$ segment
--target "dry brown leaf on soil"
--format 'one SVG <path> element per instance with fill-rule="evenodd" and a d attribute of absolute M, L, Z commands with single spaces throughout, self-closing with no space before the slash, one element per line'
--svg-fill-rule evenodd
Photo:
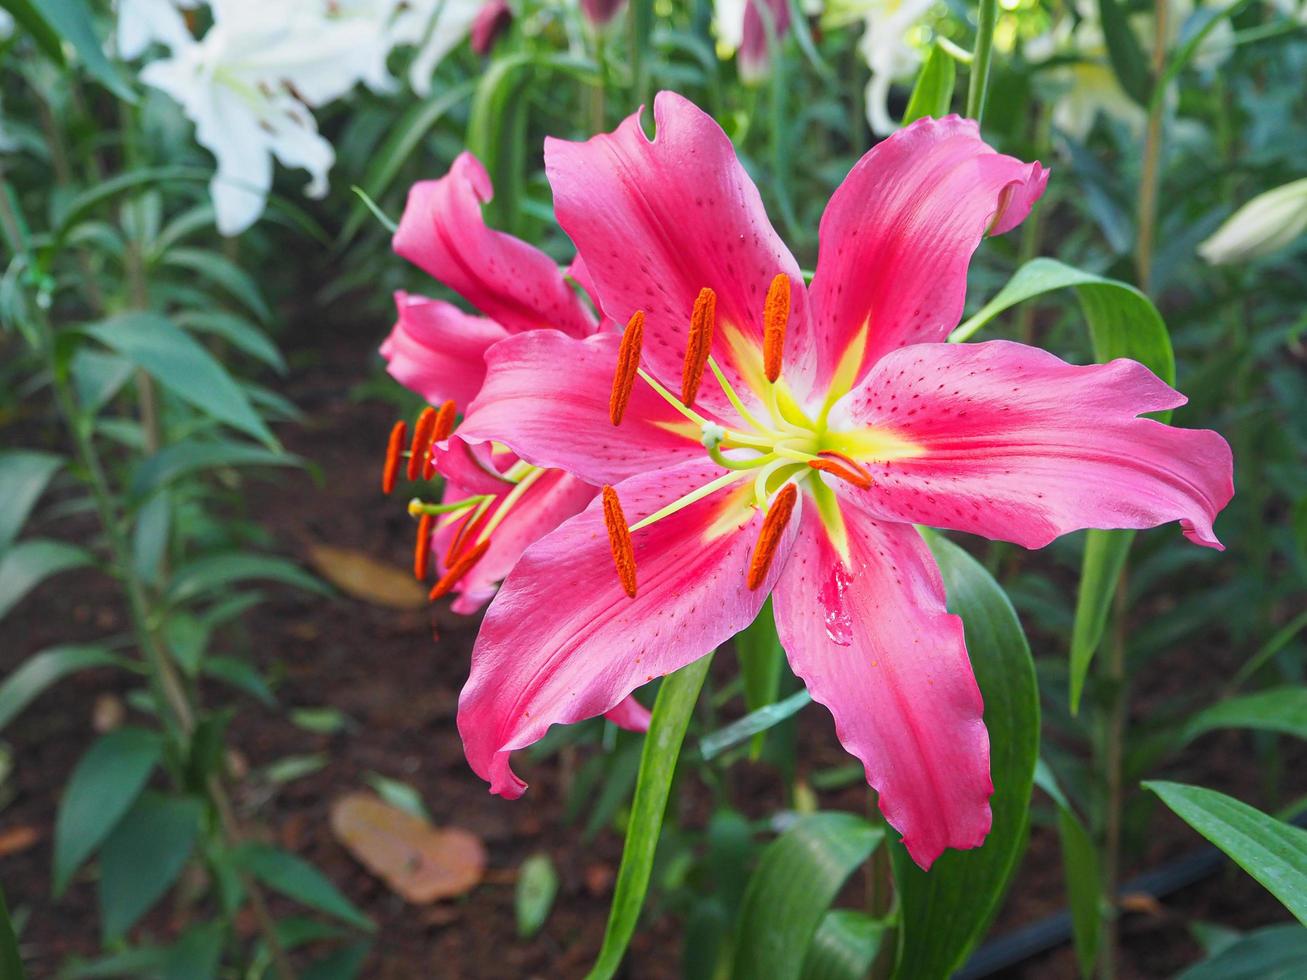
<path fill-rule="evenodd" d="M 315 544 L 308 548 L 310 562 L 318 573 L 347 595 L 377 605 L 395 609 L 411 610 L 424 608 L 427 604 L 426 590 L 412 576 L 412 572 L 379 561 L 360 551 Z"/>
<path fill-rule="evenodd" d="M 481 881 L 485 872 L 486 854 L 481 840 L 470 832 L 456 828 L 437 828 L 417 816 L 389 805 L 370 793 L 352 793 L 335 801 L 331 807 L 330 821 L 333 834 L 360 863 L 386 882 L 390 888 L 411 904 L 425 904 L 467 893 Z"/>
<path fill-rule="evenodd" d="M 29 825 L 19 825 L 0 831 L 0 857 L 6 856 L 24 851 L 35 845 L 41 839 L 41 832 L 36 828 Z"/>

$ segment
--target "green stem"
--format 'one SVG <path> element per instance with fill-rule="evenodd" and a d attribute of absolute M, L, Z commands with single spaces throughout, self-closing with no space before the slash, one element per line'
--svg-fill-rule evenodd
<path fill-rule="evenodd" d="M 988 79 L 993 47 L 993 38 L 998 12 L 998 0 L 980 0 L 979 4 L 977 32 L 967 98 L 966 116 L 981 123 L 987 95 Z"/>
<path fill-rule="evenodd" d="M 1152 262 L 1156 231 L 1158 183 L 1162 151 L 1162 125 L 1166 100 L 1159 93 L 1151 102 L 1146 129 L 1138 197 L 1138 228 L 1136 246 L 1136 271 L 1137 283 L 1141 290 L 1148 292 L 1151 284 Z M 1169 5 L 1168 0 L 1157 0 L 1155 6 L 1152 63 L 1154 80 L 1159 84 L 1165 69 Z"/>
<path fill-rule="evenodd" d="M 1099 973 L 1102 980 L 1115 980 L 1117 963 L 1118 921 L 1116 896 L 1121 860 L 1121 842 L 1125 792 L 1123 762 L 1129 700 L 1126 664 L 1128 595 L 1127 575 L 1124 569 L 1118 580 L 1114 603 L 1114 617 L 1106 668 L 1108 699 L 1101 761 L 1106 779 L 1106 809 L 1103 828 L 1101 909 L 1105 918 L 1100 952 Z"/>

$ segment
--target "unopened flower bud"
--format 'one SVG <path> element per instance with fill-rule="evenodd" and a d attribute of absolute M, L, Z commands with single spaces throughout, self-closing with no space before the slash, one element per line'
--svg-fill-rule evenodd
<path fill-rule="evenodd" d="M 1210 264 L 1227 264 L 1248 261 L 1270 253 L 1292 242 L 1307 230 L 1307 179 L 1300 179 L 1256 196 L 1241 207 L 1212 235 L 1199 245 L 1198 252 Z"/>

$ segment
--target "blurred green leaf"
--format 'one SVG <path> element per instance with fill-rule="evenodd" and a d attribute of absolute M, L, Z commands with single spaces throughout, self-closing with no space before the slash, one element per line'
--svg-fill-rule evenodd
<path fill-rule="evenodd" d="M 196 471 L 239 466 L 297 466 L 303 462 L 299 456 L 230 440 L 191 438 L 165 446 L 158 452 L 142 460 L 132 474 L 130 495 L 138 499 L 143 498 L 171 482 Z"/>
<path fill-rule="evenodd" d="M 61 66 L 65 63 L 58 42 L 51 39 L 55 35 L 72 46 L 88 72 L 122 100 L 132 104 L 137 103 L 137 96 L 119 74 L 115 67 L 104 54 L 103 43 L 92 30 L 95 21 L 91 11 L 83 0 L 40 0 L 34 4 L 31 0 L 4 0 L 2 5 L 14 15 L 14 19 L 28 30 L 42 48 Z"/>
<path fill-rule="evenodd" d="M 434 821 L 419 792 L 408 784 L 386 777 L 374 772 L 365 774 L 364 779 L 383 801 L 403 811 L 429 822 Z"/>
<path fill-rule="evenodd" d="M 1123 0 L 1097 0 L 1101 26 L 1111 66 L 1121 87 L 1131 98 L 1142 106 L 1147 106 L 1151 93 L 1153 81 L 1147 59 L 1141 46 L 1129 23 L 1126 6 Z"/>
<path fill-rule="evenodd" d="M 286 363 L 274 342 L 255 324 L 235 314 L 219 310 L 189 310 L 177 313 L 175 319 L 177 324 L 193 332 L 198 331 L 222 338 L 238 349 L 272 368 L 280 374 L 286 374 Z"/>
<path fill-rule="evenodd" d="M 209 656 L 204 658 L 200 665 L 200 671 L 203 675 L 220 680 L 250 695 L 267 707 L 276 707 L 276 698 L 261 674 L 251 665 L 238 659 L 222 656 Z"/>
<path fill-rule="evenodd" d="M 85 332 L 139 366 L 180 399 L 276 449 L 277 442 L 240 387 L 222 365 L 188 334 L 164 317 L 153 313 L 138 312 L 121 315 L 88 327 Z"/>
<path fill-rule="evenodd" d="M 232 856 L 237 866 L 251 874 L 269 888 L 308 907 L 332 916 L 365 931 L 372 931 L 375 927 L 371 920 L 358 909 L 318 870 L 302 859 L 278 848 L 256 843 L 242 845 Z"/>
<path fill-rule="evenodd" d="M 141 579 L 153 585 L 157 585 L 169 541 L 172 524 L 172 505 L 169 493 L 163 492 L 151 498 L 136 512 L 132 530 L 132 567 Z"/>
<path fill-rule="evenodd" d="M 37 697 L 64 677 L 84 669 L 122 663 L 107 648 L 92 644 L 82 645 L 63 645 L 49 648 L 31 657 L 9 675 L 0 686 L 0 730 L 6 726 Z"/>
<path fill-rule="evenodd" d="M 1196 964 L 1177 974 L 1174 980 L 1297 980 L 1301 977 L 1303 964 L 1307 962 L 1307 927 L 1289 924 L 1269 926 L 1239 937 L 1202 962 Z"/>
<path fill-rule="evenodd" d="M 615 975 L 635 929 L 647 890 L 674 774 L 689 721 L 712 659 L 711 653 L 663 678 L 660 685 L 644 747 L 622 858 L 602 947 L 587 980 L 610 980 Z"/>
<path fill-rule="evenodd" d="M 866 861 L 885 836 L 883 829 L 854 814 L 829 812 L 804 816 L 764 849 L 745 892 L 736 938 L 735 956 L 731 976 L 737 980 L 799 980 L 806 955 L 824 915 L 849 876 Z"/>
<path fill-rule="evenodd" d="M 20 958 L 17 940 L 3 891 L 0 889 L 0 976 L 7 980 L 25 980 L 26 975 Z"/>
<path fill-rule="evenodd" d="M 802 980 L 865 980 L 879 951 L 887 929 L 886 924 L 856 910 L 835 909 L 826 913 L 817 928 L 804 960 Z"/>
<path fill-rule="evenodd" d="M 0 453 L 0 553 L 8 548 L 22 528 L 36 503 L 54 475 L 63 464 L 63 458 L 51 453 L 28 450 L 11 450 Z"/>
<path fill-rule="evenodd" d="M 274 784 L 286 784 L 323 769 L 330 762 L 327 756 L 320 754 L 287 756 L 266 765 L 258 772 L 261 777 Z"/>
<path fill-rule="evenodd" d="M 519 869 L 515 894 L 515 907 L 518 936 L 522 938 L 529 938 L 535 935 L 545 923 L 551 910 L 559 888 L 559 878 L 552 862 L 547 854 L 539 853 L 526 858 Z"/>
<path fill-rule="evenodd" d="M 349 718 L 338 709 L 331 707 L 315 707 L 293 709 L 290 714 L 292 723 L 304 730 L 318 734 L 331 734 L 344 730 L 350 723 Z"/>
<path fill-rule="evenodd" d="M 63 894 L 72 875 L 116 827 L 138 797 L 162 755 L 162 742 L 155 733 L 127 726 L 101 736 L 82 757 L 73 771 L 59 805 L 54 832 L 53 888 L 56 898 Z"/>
<path fill-rule="evenodd" d="M 197 559 L 177 570 L 173 577 L 169 597 L 172 603 L 180 603 L 221 589 L 234 583 L 255 580 L 276 581 L 322 595 L 331 595 L 331 590 L 318 579 L 287 559 L 272 556 L 234 552 L 226 552 Z"/>
<path fill-rule="evenodd" d="M 959 968 L 984 934 L 999 907 L 1023 849 L 1028 829 L 1030 799 L 1039 746 L 1040 722 L 1039 696 L 1033 661 L 1020 623 L 1005 593 L 977 561 L 939 533 L 924 535 L 940 567 L 950 610 L 964 621 L 966 647 L 983 697 L 991 750 L 991 773 L 996 791 L 990 801 L 994 824 L 983 846 L 969 851 L 946 850 L 926 873 L 919 868 L 896 840 L 891 849 L 902 916 L 896 977 L 946 977 Z"/>
<path fill-rule="evenodd" d="M 752 624 L 735 636 L 733 641 L 739 662 L 744 688 L 746 707 L 750 713 L 777 702 L 782 668 L 786 657 L 777 635 L 770 597 Z M 763 747 L 763 736 L 761 732 L 754 736 L 750 755 L 757 759 Z M 704 752 L 705 759 L 712 757 Z"/>
<path fill-rule="evenodd" d="M 359 975 L 362 965 L 371 949 L 371 943 L 363 940 L 343 947 L 330 953 L 311 964 L 300 976 L 300 980 L 352 980 Z"/>
<path fill-rule="evenodd" d="M 81 347 L 73 356 L 70 366 L 70 371 L 78 403 L 86 414 L 94 417 L 123 388 L 136 369 L 132 362 L 118 355 L 89 347 Z"/>
<path fill-rule="evenodd" d="M 166 252 L 161 258 L 162 264 L 176 267 L 195 274 L 221 287 L 263 322 L 271 321 L 272 313 L 262 296 L 256 281 L 251 275 L 234 263 L 216 252 L 195 248 L 178 247 Z"/>
<path fill-rule="evenodd" d="M 1210 789 L 1164 781 L 1152 781 L 1141 784 L 1156 793 L 1177 815 L 1224 852 L 1284 904 L 1299 921 L 1307 925 L 1307 831 L 1278 820 L 1240 801 Z"/>
<path fill-rule="evenodd" d="M 1186 724 L 1184 734 L 1186 741 L 1213 730 L 1227 728 L 1244 728 L 1281 733 L 1307 739 L 1307 686 L 1286 686 L 1221 701 L 1197 713 Z"/>
<path fill-rule="evenodd" d="M 804 689 L 793 694 L 783 700 L 759 709 L 700 739 L 700 752 L 705 760 L 710 760 L 730 748 L 777 725 L 792 716 L 812 702 L 811 695 Z"/>
<path fill-rule="evenodd" d="M 33 589 L 47 579 L 61 572 L 92 564 L 91 555 L 82 548 L 65 542 L 47 539 L 26 539 L 13 545 L 0 555 L 0 619 L 4 616 Z"/>
<path fill-rule="evenodd" d="M 163 795 L 146 791 L 103 843 L 100 854 L 99 894 L 104 942 L 108 944 L 125 935 L 174 883 L 191 855 L 201 824 L 203 804 L 195 798 Z"/>
<path fill-rule="evenodd" d="M 164 166 L 137 169 L 106 179 L 85 190 L 61 205 L 55 215 L 56 235 L 53 245 L 57 247 L 71 231 L 91 210 L 121 193 L 141 187 L 151 188 L 174 181 L 191 182 L 199 184 L 207 183 L 213 176 L 212 171 L 204 168 L 181 166 Z"/>
<path fill-rule="evenodd" d="M 901 122 L 903 126 L 923 117 L 941 117 L 947 115 L 951 107 L 954 90 L 956 71 L 953 57 L 936 42 L 917 76 L 910 98 Z"/>
<path fill-rule="evenodd" d="M 1098 953 L 1102 916 L 1099 909 L 1101 876 L 1097 850 L 1093 840 L 1059 786 L 1050 768 L 1041 759 L 1037 764 L 1035 781 L 1055 802 L 1058 815 L 1058 829 L 1074 943 L 1081 977 L 1091 977 Z"/>

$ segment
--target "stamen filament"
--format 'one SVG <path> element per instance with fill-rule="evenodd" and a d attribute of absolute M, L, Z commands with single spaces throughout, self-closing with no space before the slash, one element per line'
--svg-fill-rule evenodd
<path fill-rule="evenodd" d="M 500 525 L 514 505 L 525 493 L 546 471 L 542 468 L 535 468 L 533 471 L 523 476 L 516 486 L 503 497 L 497 509 L 478 536 L 478 542 L 486 540 L 493 531 Z"/>
<path fill-rule="evenodd" d="M 407 423 L 401 419 L 395 423 L 390 433 L 382 475 L 382 490 L 384 494 L 390 494 L 394 488 L 398 471 L 401 450 L 407 436 Z"/>
<path fill-rule="evenodd" d="M 790 520 L 797 498 L 798 492 L 795 483 L 787 483 L 776 495 L 764 519 L 751 559 L 746 580 L 749 590 L 755 590 L 760 587 L 766 578 L 785 528 Z"/>
<path fill-rule="evenodd" d="M 681 401 L 687 406 L 693 405 L 712 346 L 716 315 L 716 294 L 711 288 L 705 286 L 699 292 L 692 310 L 689 334 L 683 368 Z"/>
<path fill-rule="evenodd" d="M 615 426 L 620 425 L 625 410 L 629 402 L 640 361 L 645 314 L 642 310 L 637 310 L 631 317 L 623 334 L 618 355 L 618 360 L 610 395 L 610 421 Z"/>
<path fill-rule="evenodd" d="M 774 436 L 778 434 L 757 420 L 755 416 L 748 410 L 713 358 L 709 356 L 707 363 L 723 391 L 733 407 L 743 420 L 762 434 Z"/>
<path fill-rule="evenodd" d="M 418 582 L 425 581 L 429 574 L 432 533 L 434 515 L 424 513 L 419 520 L 416 533 L 414 560 L 414 575 Z"/>
<path fill-rule="evenodd" d="M 682 497 L 629 527 L 631 532 L 637 531 L 669 516 L 731 484 L 740 480 L 744 474 L 739 472 L 730 472 L 682 496 Z"/>
<path fill-rule="evenodd" d="M 450 565 L 445 573 L 435 584 L 429 592 L 429 599 L 433 601 L 440 598 L 449 593 L 460 580 L 467 575 L 488 550 L 490 542 L 488 540 L 480 542 Z"/>
<path fill-rule="evenodd" d="M 643 369 L 638 369 L 637 374 L 642 379 L 658 394 L 682 415 L 697 425 L 701 427 L 708 422 L 706 418 L 684 404 L 674 395 Z"/>
<path fill-rule="evenodd" d="M 634 599 L 637 594 L 637 577 L 633 542 L 615 488 L 605 485 L 602 491 L 602 506 L 604 519 L 608 534 L 610 548 L 619 579 L 628 597 Z"/>
<path fill-rule="evenodd" d="M 455 554 L 457 555 L 470 532 L 485 515 L 494 498 L 488 495 L 477 507 L 467 514 L 447 549 L 444 560 L 447 566 L 453 563 Z"/>
<path fill-rule="evenodd" d="M 706 447 L 708 454 L 718 465 L 730 470 L 743 470 L 752 469 L 766 464 L 774 458 L 772 454 L 761 455 L 744 460 L 735 460 L 724 456 L 718 446 Z"/>
<path fill-rule="evenodd" d="M 482 503 L 484 501 L 492 499 L 492 495 L 476 495 L 459 501 L 439 504 L 424 502 L 417 498 L 412 499 L 407 506 L 410 516 L 419 517 L 427 515 L 439 515 L 456 513 Z"/>
<path fill-rule="evenodd" d="M 785 333 L 790 313 L 791 287 L 789 276 L 780 272 L 773 279 L 769 287 L 765 301 L 763 317 L 764 327 L 763 353 L 764 357 L 764 372 L 769 382 L 774 384 L 779 378 L 782 367 Z"/>

